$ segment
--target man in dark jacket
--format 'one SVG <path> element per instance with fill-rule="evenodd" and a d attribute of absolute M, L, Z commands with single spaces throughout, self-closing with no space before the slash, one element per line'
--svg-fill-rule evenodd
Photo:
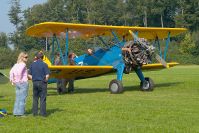
<path fill-rule="evenodd" d="M 48 68 L 47 64 L 46 64 L 42 61 L 43 57 L 43 53 L 42 52 L 38 52 L 36 55 L 37 60 L 33 62 L 30 66 L 29 73 L 29 78 L 32 79 L 33 85 L 33 109 L 32 107 L 33 114 L 34 116 L 38 115 L 38 101 L 40 97 L 40 115 L 45 117 L 46 115 L 46 105 L 47 87 L 47 83 L 49 76 L 50 72 Z"/>

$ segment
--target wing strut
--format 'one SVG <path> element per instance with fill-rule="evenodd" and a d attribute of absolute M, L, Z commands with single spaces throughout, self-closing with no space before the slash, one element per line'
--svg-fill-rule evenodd
<path fill-rule="evenodd" d="M 51 57 L 52 64 L 54 64 L 55 57 L 55 53 L 56 54 L 54 50 L 55 50 L 55 41 L 57 43 L 57 47 L 62 61 L 63 66 L 64 64 L 65 66 L 67 62 L 66 61 L 66 60 L 63 55 L 60 45 L 60 43 L 55 34 L 53 36 L 52 48 L 52 52 Z M 67 56 L 66 54 L 65 56 Z"/>
<path fill-rule="evenodd" d="M 158 36 L 157 36 L 155 40 L 155 44 L 157 42 L 159 53 L 159 55 L 162 59 L 162 51 L 160 47 L 160 42 Z"/>
<path fill-rule="evenodd" d="M 68 49 L 69 41 L 68 28 L 66 31 L 65 45 L 65 61 L 67 65 L 68 63 L 67 59 L 68 55 Z"/>
<path fill-rule="evenodd" d="M 167 53 L 170 40 L 170 32 L 168 32 L 168 36 L 166 42 L 166 46 L 164 50 L 164 60 L 166 60 L 166 57 Z"/>

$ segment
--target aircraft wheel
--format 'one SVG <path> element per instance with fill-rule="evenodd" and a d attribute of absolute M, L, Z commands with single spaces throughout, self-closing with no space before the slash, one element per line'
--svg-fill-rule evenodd
<path fill-rule="evenodd" d="M 122 93 L 121 92 L 123 91 L 123 86 L 121 81 L 115 79 L 111 81 L 109 85 L 109 89 L 112 94 Z"/>
<path fill-rule="evenodd" d="M 147 77 L 146 77 L 144 82 L 141 82 L 140 85 L 140 89 L 143 91 L 152 91 L 154 87 L 154 83 L 152 79 Z"/>

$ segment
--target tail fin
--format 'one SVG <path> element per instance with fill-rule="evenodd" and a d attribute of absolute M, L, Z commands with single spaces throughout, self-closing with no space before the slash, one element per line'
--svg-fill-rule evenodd
<path fill-rule="evenodd" d="M 51 66 L 52 64 L 50 60 L 44 55 L 43 60 L 48 66 Z"/>

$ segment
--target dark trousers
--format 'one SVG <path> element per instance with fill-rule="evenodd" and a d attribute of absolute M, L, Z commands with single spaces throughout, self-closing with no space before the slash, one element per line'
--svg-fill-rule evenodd
<path fill-rule="evenodd" d="M 68 86 L 68 92 L 74 92 L 74 79 L 57 79 L 57 89 L 58 93 L 66 93 L 67 92 L 66 89 L 67 84 Z"/>
<path fill-rule="evenodd" d="M 68 91 L 70 92 L 74 92 L 74 79 L 69 79 L 68 82 L 69 82 Z"/>
<path fill-rule="evenodd" d="M 57 79 L 57 89 L 58 93 L 66 93 L 67 92 L 66 89 L 66 79 Z"/>
<path fill-rule="evenodd" d="M 33 81 L 33 105 L 32 112 L 33 110 L 33 115 L 38 115 L 38 101 L 40 97 L 40 115 L 45 116 L 46 116 L 46 104 L 47 88 L 47 83 L 43 82 L 44 81 Z"/>

